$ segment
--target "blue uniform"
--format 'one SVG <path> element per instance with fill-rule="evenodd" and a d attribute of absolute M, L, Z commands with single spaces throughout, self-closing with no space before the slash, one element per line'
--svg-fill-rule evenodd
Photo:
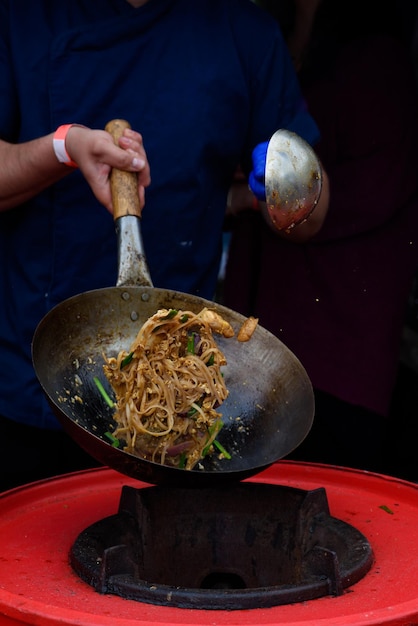
<path fill-rule="evenodd" d="M 252 149 L 280 127 L 290 128 L 312 143 L 317 137 L 317 127 L 306 111 L 285 45 L 274 21 L 248 0 L 152 0 L 137 10 L 124 0 L 0 0 L 0 137 L 11 142 L 24 142 L 49 133 L 62 124 L 74 122 L 102 129 L 111 118 L 125 118 L 142 134 L 151 169 L 152 183 L 147 190 L 142 225 L 146 254 L 155 286 L 213 298 L 219 265 L 226 194 L 238 162 L 248 172 Z M 113 219 L 96 200 L 80 172 L 76 171 L 23 205 L 0 215 L 0 414 L 16 421 L 48 428 L 58 428 L 57 422 L 49 410 L 32 368 L 30 346 L 36 325 L 52 306 L 77 293 L 116 285 L 116 241 Z"/>

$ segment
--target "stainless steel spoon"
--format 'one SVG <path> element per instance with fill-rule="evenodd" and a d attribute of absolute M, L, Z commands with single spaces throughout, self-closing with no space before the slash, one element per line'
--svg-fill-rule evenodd
<path fill-rule="evenodd" d="M 278 230 L 288 230 L 306 220 L 318 202 L 322 187 L 322 172 L 319 160 L 311 146 L 297 134 L 284 129 L 280 129 L 274 133 L 270 140 L 267 151 L 265 174 L 266 202 L 268 212 L 273 223 Z"/>

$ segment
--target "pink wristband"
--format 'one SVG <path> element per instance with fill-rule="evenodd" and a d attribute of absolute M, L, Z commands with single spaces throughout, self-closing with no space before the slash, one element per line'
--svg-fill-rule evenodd
<path fill-rule="evenodd" d="M 65 145 L 66 136 L 70 128 L 76 124 L 66 124 L 58 127 L 54 134 L 53 139 L 53 148 L 56 156 L 59 162 L 63 163 L 68 166 L 74 168 L 78 167 L 77 163 L 72 160 L 67 151 Z"/>

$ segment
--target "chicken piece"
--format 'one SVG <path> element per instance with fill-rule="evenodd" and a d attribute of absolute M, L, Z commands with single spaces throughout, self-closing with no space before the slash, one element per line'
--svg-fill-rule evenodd
<path fill-rule="evenodd" d="M 201 311 L 199 315 L 200 319 L 206 322 L 214 332 L 218 333 L 227 338 L 233 337 L 235 333 L 231 325 L 220 315 L 214 311 L 206 308 Z"/>
<path fill-rule="evenodd" d="M 256 328 L 258 323 L 258 319 L 251 316 L 245 320 L 240 329 L 237 335 L 237 340 L 241 342 L 245 342 L 249 340 L 252 336 Z"/>

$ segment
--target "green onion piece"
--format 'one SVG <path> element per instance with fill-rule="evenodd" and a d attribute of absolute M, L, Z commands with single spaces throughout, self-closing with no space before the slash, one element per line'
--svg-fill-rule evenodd
<path fill-rule="evenodd" d="M 184 469 L 186 465 L 186 457 L 187 459 L 185 452 L 182 452 L 179 459 L 179 467 L 180 469 Z"/>
<path fill-rule="evenodd" d="M 189 317 L 189 315 L 187 314 L 183 314 L 180 319 L 181 324 L 182 323 L 186 323 L 188 321 Z"/>
<path fill-rule="evenodd" d="M 229 459 L 233 458 L 231 456 L 221 444 L 215 439 L 213 442 L 213 445 L 217 447 L 220 452 L 222 453 L 225 458 Z"/>
<path fill-rule="evenodd" d="M 121 362 L 120 369 L 122 369 L 126 366 L 132 361 L 134 354 L 134 352 L 130 352 Z"/>
<path fill-rule="evenodd" d="M 214 433 L 218 434 L 224 425 L 223 422 L 219 419 L 213 423 L 209 428 L 208 431 L 211 437 Z"/>
<path fill-rule="evenodd" d="M 108 405 L 110 408 L 114 408 L 115 404 L 112 399 L 111 399 L 107 393 L 98 377 L 94 377 L 93 379 L 98 389 L 105 401 Z"/>
<path fill-rule="evenodd" d="M 214 353 L 212 352 L 206 364 L 208 366 L 212 366 L 214 364 L 215 360 Z"/>
<path fill-rule="evenodd" d="M 223 426 L 223 422 L 220 420 L 218 420 L 208 428 L 209 442 L 202 452 L 202 457 L 205 457 L 208 453 L 211 447 L 215 442 L 215 439 L 213 439 L 214 434 L 216 437 L 218 433 L 219 433 Z"/>
<path fill-rule="evenodd" d="M 394 514 L 393 512 L 388 506 L 384 505 L 381 505 L 378 507 L 387 513 L 392 515 Z"/>
<path fill-rule="evenodd" d="M 196 408 L 192 406 L 188 411 L 187 413 L 187 417 L 191 417 L 197 413 L 197 409 Z"/>
<path fill-rule="evenodd" d="M 187 353 L 194 354 L 195 352 L 195 334 L 197 334 L 193 332 L 189 334 L 188 333 L 187 344 Z"/>
<path fill-rule="evenodd" d="M 166 316 L 159 318 L 161 320 L 168 320 L 173 318 L 177 315 L 178 311 L 179 310 L 174 309 L 170 309 Z"/>
<path fill-rule="evenodd" d="M 119 440 L 110 432 L 108 431 L 103 434 L 111 441 L 112 445 L 112 447 L 114 447 L 118 448 L 120 444 Z"/>

